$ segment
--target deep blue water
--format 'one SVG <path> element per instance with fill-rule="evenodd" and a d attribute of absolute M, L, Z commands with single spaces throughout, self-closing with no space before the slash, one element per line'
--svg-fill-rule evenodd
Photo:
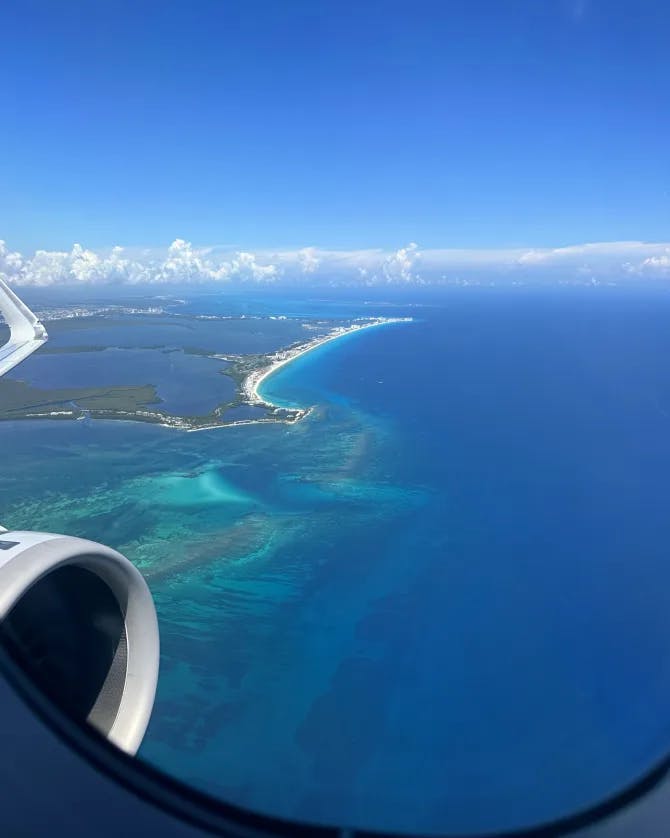
<path fill-rule="evenodd" d="M 539 291 L 463 289 L 416 308 L 396 302 L 391 313 L 411 314 L 416 322 L 372 329 L 324 346 L 284 368 L 266 382 L 263 394 L 288 403 L 317 405 L 310 418 L 293 426 L 249 426 L 188 435 L 130 424 L 54 425 L 0 425 L 0 445 L 14 448 L 5 469 L 7 498 L 22 487 L 34 502 L 9 511 L 20 524 L 62 529 L 113 543 L 143 568 L 157 600 L 164 653 L 156 709 L 142 753 L 145 758 L 209 791 L 274 814 L 381 828 L 465 833 L 527 825 L 572 812 L 620 789 L 650 768 L 670 747 L 670 583 L 667 485 L 670 472 L 670 296 L 661 290 L 569 289 Z M 276 312 L 326 316 L 330 302 L 264 301 Z M 88 507 L 75 514 L 63 464 L 76 475 Z M 345 316 L 385 313 L 386 307 L 353 300 Z"/>
<path fill-rule="evenodd" d="M 425 488 L 429 500 L 407 520 L 379 561 L 403 569 L 393 592 L 373 602 L 356 630 L 367 651 L 342 662 L 328 692 L 313 706 L 307 723 L 314 737 L 314 758 L 333 787 L 343 775 L 354 774 L 372 799 L 393 807 L 415 795 L 424 801 L 425 827 L 455 818 L 460 829 L 481 818 L 479 826 L 493 828 L 492 799 L 509 825 L 520 811 L 515 789 L 527 789 L 524 811 L 542 817 L 585 801 L 586 790 L 613 788 L 660 757 L 670 743 L 667 580 L 670 527 L 665 489 L 670 471 L 670 378 L 665 359 L 670 348 L 668 299 L 635 298 L 620 292 L 565 292 L 541 295 L 526 292 L 464 296 L 409 327 L 395 326 L 352 338 L 295 363 L 268 381 L 264 393 L 296 401 L 324 398 L 390 421 L 394 438 L 384 462 L 395 484 Z M 374 538 L 364 546 L 354 540 L 341 547 L 343 558 L 376 554 Z M 343 748 L 335 716 L 359 731 L 355 748 Z M 327 742 L 341 753 L 341 761 L 318 754 Z"/>

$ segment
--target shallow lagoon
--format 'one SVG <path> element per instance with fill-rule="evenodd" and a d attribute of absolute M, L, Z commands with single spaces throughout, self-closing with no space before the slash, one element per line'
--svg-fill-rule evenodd
<path fill-rule="evenodd" d="M 233 400 L 237 389 L 232 379 L 220 373 L 227 364 L 223 361 L 185 353 L 180 350 L 145 350 L 109 348 L 101 351 L 33 355 L 11 373 L 9 377 L 23 380 L 37 388 L 102 387 L 116 385 L 154 385 L 162 402 L 161 407 L 169 413 L 181 415 L 206 414 L 218 405 Z"/>

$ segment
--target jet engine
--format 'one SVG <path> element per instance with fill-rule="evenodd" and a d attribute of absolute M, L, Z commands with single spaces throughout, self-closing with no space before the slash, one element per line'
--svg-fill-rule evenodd
<path fill-rule="evenodd" d="M 154 703 L 159 663 L 159 633 L 153 599 L 141 574 L 124 556 L 104 545 L 73 537 L 37 532 L 0 532 L 0 641 L 15 662 L 44 694 L 76 721 L 87 721 L 121 750 L 134 755 L 142 741 Z"/>

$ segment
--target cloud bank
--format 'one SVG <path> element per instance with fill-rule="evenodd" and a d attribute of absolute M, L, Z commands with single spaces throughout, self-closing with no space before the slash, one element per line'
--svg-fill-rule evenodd
<path fill-rule="evenodd" d="M 670 280 L 670 243 L 650 243 L 631 241 L 583 244 L 558 248 L 459 249 L 422 249 L 414 242 L 396 249 L 331 250 L 309 247 L 293 250 L 258 250 L 253 252 L 219 247 L 196 247 L 182 239 L 176 239 L 165 249 L 128 249 L 118 246 L 96 252 L 76 244 L 68 251 L 38 250 L 30 256 L 12 250 L 0 239 L 0 277 L 10 284 L 21 286 L 159 284 L 245 284 L 400 286 L 455 284 L 529 284 L 539 282 L 579 283 L 630 282 L 644 280 Z"/>

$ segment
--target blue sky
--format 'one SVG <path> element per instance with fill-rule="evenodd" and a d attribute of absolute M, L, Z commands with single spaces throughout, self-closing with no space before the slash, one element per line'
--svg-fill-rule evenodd
<path fill-rule="evenodd" d="M 670 240 L 670 5 L 664 0 L 421 0 L 291 1 L 161 0 L 23 0 L 2 5 L 0 63 L 3 97 L 0 142 L 0 238 L 14 251 L 70 250 L 75 241 L 97 252 L 110 246 L 167 248 L 175 239 L 252 251 L 380 249 L 391 255 L 415 241 L 421 249 L 557 248 L 586 242 Z"/>

